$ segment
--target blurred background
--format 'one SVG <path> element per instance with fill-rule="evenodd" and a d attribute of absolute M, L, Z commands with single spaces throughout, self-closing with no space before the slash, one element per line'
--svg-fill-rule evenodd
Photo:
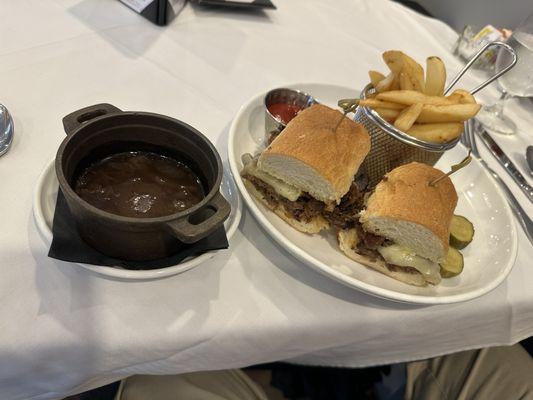
<path fill-rule="evenodd" d="M 531 0 L 443 0 L 417 0 L 410 2 L 417 4 L 423 8 L 434 17 L 445 22 L 460 33 L 465 25 L 483 26 L 487 24 L 502 28 L 507 28 L 512 29 L 519 24 L 526 16 L 530 14 L 533 3 Z"/>

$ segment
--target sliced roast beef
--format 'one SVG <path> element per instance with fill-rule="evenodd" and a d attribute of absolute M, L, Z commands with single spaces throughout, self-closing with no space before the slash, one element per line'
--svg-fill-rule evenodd
<path fill-rule="evenodd" d="M 301 195 L 297 200 L 293 202 L 288 199 L 282 198 L 282 203 L 286 210 L 292 214 L 297 220 L 302 221 L 308 221 L 317 216 L 322 215 L 324 211 L 325 205 L 324 203 L 317 200 L 306 195 Z"/>
<path fill-rule="evenodd" d="M 378 247 L 384 245 L 387 240 L 385 237 L 379 236 L 366 231 L 362 227 L 358 220 L 357 220 L 353 227 L 357 230 L 357 235 L 359 239 L 358 248 L 373 250 L 375 251 Z"/>
<path fill-rule="evenodd" d="M 359 187 L 355 182 L 353 182 L 348 192 L 342 197 L 340 204 L 333 209 L 333 211 L 324 213 L 324 217 L 335 227 L 342 229 L 350 228 L 357 223 L 359 218 L 358 213 L 363 208 L 364 190 Z"/>
<path fill-rule="evenodd" d="M 405 266 L 400 266 L 393 264 L 386 263 L 387 269 L 388 269 L 393 272 L 403 272 L 411 274 L 420 274 L 420 273 L 416 268 Z"/>
<path fill-rule="evenodd" d="M 269 185 L 256 177 L 249 175 L 245 175 L 244 178 L 250 181 L 263 196 L 270 206 L 282 205 L 288 213 L 289 213 L 297 220 L 306 222 L 324 213 L 325 204 L 307 195 L 302 195 L 295 201 L 291 201 L 280 195 Z"/>
<path fill-rule="evenodd" d="M 380 260 L 385 261 L 381 255 L 377 250 L 378 247 L 393 244 L 390 240 L 384 237 L 373 234 L 364 230 L 358 220 L 354 226 L 355 230 L 356 229 L 359 240 L 354 249 L 358 253 L 368 257 L 372 261 Z M 405 266 L 401 266 L 385 262 L 386 267 L 391 271 L 402 271 L 411 274 L 416 274 L 420 273 L 416 268 Z"/>
<path fill-rule="evenodd" d="M 340 229 L 344 229 L 352 227 L 358 223 L 358 213 L 363 208 L 364 192 L 364 187 L 360 187 L 361 183 L 353 182 L 349 190 L 341 200 L 340 204 L 331 211 L 328 211 L 325 203 L 321 202 L 306 194 L 304 194 L 295 201 L 291 201 L 281 196 L 269 185 L 263 181 L 250 175 L 243 176 L 252 183 L 262 193 L 269 205 L 274 206 L 281 204 L 289 214 L 299 221 L 308 221 L 320 215 L 324 217 L 333 226 Z"/>
<path fill-rule="evenodd" d="M 279 196 L 272 187 L 263 181 L 253 176 L 249 175 L 242 176 L 252 183 L 255 187 L 264 197 L 267 202 L 270 206 L 276 206 L 279 202 Z"/>

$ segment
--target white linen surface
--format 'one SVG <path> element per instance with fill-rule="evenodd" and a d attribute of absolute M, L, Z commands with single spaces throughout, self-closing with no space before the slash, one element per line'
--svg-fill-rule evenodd
<path fill-rule="evenodd" d="M 361 88 L 367 81 L 367 69 L 386 70 L 380 60 L 381 52 L 392 47 L 404 50 L 422 62 L 428 55 L 438 55 L 446 61 L 451 75 L 462 66 L 449 52 L 457 36 L 448 26 L 384 0 L 276 0 L 278 10 L 246 12 L 188 6 L 171 25 L 160 29 L 115 0 L 25 0 L 0 3 L 0 100 L 14 116 L 16 135 L 12 150 L 0 160 L 0 266 L 0 399 L 53 399 L 137 373 L 165 374 L 238 367 L 286 359 L 299 363 L 355 367 L 418 359 L 470 348 L 514 343 L 533 333 L 533 290 L 532 247 L 519 229 L 519 252 L 515 267 L 507 280 L 489 295 L 463 304 L 427 307 L 398 304 L 365 295 L 318 275 L 272 242 L 247 211 L 229 249 L 202 266 L 172 278 L 146 282 L 128 282 L 103 278 L 72 264 L 48 259 L 46 244 L 37 231 L 32 214 L 32 195 L 38 176 L 64 137 L 60 118 L 78 108 L 105 101 L 125 110 L 154 111 L 187 121 L 211 138 L 225 159 L 229 123 L 242 103 L 259 91 L 294 82 L 324 82 Z M 532 140 L 531 102 L 515 102 L 510 112 L 521 129 L 517 136 L 497 139 L 525 173 L 522 151 Z M 480 96 L 490 102 L 498 96 L 494 88 Z M 471 88 L 482 77 L 469 75 L 464 84 Z M 487 154 L 487 158 L 512 186 L 512 182 Z M 533 207 L 520 197 L 527 210 L 533 215 Z"/>

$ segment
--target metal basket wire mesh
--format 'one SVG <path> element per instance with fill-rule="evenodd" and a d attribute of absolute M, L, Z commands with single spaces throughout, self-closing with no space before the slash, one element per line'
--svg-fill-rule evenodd
<path fill-rule="evenodd" d="M 357 107 L 355 113 L 354 120 L 364 126 L 371 138 L 371 150 L 359 170 L 368 176 L 369 184 L 372 188 L 378 183 L 386 173 L 399 166 L 405 164 L 415 161 L 427 164 L 433 166 L 439 159 L 445 151 L 454 147 L 460 138 L 450 142 L 441 144 L 425 142 L 410 136 L 396 128 L 384 120 L 375 112 L 367 107 Z M 370 88 L 368 85 L 361 95 L 363 99 Z"/>

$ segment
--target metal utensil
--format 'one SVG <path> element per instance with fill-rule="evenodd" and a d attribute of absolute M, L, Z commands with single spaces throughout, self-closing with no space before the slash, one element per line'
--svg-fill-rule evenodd
<path fill-rule="evenodd" d="M 510 206 L 531 244 L 533 244 L 533 223 L 527 214 L 520 205 L 509 188 L 507 186 L 501 179 L 497 173 L 493 171 L 481 157 L 477 147 L 474 130 L 480 125 L 473 119 L 471 119 L 465 123 L 465 131 L 461 136 L 461 142 L 467 149 L 471 150 L 471 154 L 490 174 L 503 191 L 506 196 Z"/>
<path fill-rule="evenodd" d="M 527 147 L 526 152 L 526 160 L 529 168 L 529 172 L 532 176 L 533 174 L 533 145 L 532 147 L 531 145 Z"/>
<path fill-rule="evenodd" d="M 0 104 L 0 156 L 4 155 L 9 149 L 12 143 L 14 134 L 14 126 L 12 118 L 8 111 L 6 107 Z"/>
<path fill-rule="evenodd" d="M 529 200 L 533 203 L 533 189 L 527 182 L 524 177 L 519 171 L 513 163 L 506 155 L 500 147 L 480 123 L 476 122 L 477 126 L 476 127 L 475 132 L 479 137 L 488 149 L 502 166 L 509 174 L 520 188 Z"/>

